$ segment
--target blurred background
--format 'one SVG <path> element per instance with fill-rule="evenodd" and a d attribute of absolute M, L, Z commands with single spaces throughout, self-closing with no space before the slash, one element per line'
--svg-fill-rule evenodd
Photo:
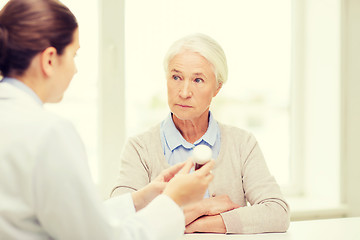
<path fill-rule="evenodd" d="M 163 58 L 170 45 L 179 38 L 191 33 L 198 32 L 207 34 L 220 43 L 226 53 L 229 69 L 229 79 L 212 103 L 211 110 L 218 121 L 251 131 L 259 142 L 271 172 L 275 176 L 292 208 L 292 220 L 353 216 L 360 216 L 360 191 L 358 187 L 360 164 L 360 126 L 359 92 L 360 88 L 360 32 L 358 25 L 360 18 L 360 1 L 354 0 L 220 0 L 88 0 L 84 10 L 84 1 L 62 0 L 77 16 L 80 28 L 80 50 L 76 59 L 78 72 L 60 104 L 46 104 L 46 108 L 72 121 L 83 138 L 89 159 L 89 165 L 94 179 L 103 197 L 107 198 L 115 181 L 119 167 L 120 154 L 127 137 L 137 134 L 162 121 L 169 112 L 167 102 L 166 83 L 163 67 Z M 0 8 L 7 2 L 1 0 Z"/>

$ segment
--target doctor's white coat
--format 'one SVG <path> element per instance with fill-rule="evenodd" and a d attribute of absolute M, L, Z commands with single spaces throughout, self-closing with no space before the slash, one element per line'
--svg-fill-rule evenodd
<path fill-rule="evenodd" d="M 6 82 L 0 82 L 0 239 L 64 239 L 68 240 L 93 239 L 103 240 L 107 239 L 134 240 L 161 239 L 170 240 L 179 238 L 184 231 L 184 216 L 180 208 L 167 196 L 161 195 L 145 208 L 136 214 L 131 197 L 129 194 L 103 202 L 97 194 L 96 189 L 91 178 L 85 153 L 82 142 L 72 124 L 44 110 L 41 104 L 37 103 L 33 97 L 24 91 Z"/>

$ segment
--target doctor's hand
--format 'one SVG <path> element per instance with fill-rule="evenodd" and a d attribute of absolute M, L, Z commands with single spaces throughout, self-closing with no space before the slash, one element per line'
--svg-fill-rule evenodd
<path fill-rule="evenodd" d="M 211 170 L 214 166 L 215 162 L 213 160 L 206 163 L 203 167 L 196 171 L 189 173 L 193 166 L 193 161 L 188 160 L 180 171 L 170 180 L 165 188 L 163 193 L 171 198 L 180 206 L 184 206 L 191 203 L 198 201 L 202 199 L 210 182 L 212 181 L 213 177 Z"/>
<path fill-rule="evenodd" d="M 137 211 L 143 208 L 149 203 L 156 197 L 163 192 L 167 184 L 184 166 L 186 162 L 184 162 L 175 165 L 164 170 L 150 183 L 143 188 L 133 193 L 132 192 L 132 196 L 134 204 L 136 211 Z"/>
<path fill-rule="evenodd" d="M 185 166 L 186 162 L 182 162 L 177 164 L 162 171 L 153 181 L 154 182 L 165 182 L 165 183 L 170 181 L 181 169 Z"/>

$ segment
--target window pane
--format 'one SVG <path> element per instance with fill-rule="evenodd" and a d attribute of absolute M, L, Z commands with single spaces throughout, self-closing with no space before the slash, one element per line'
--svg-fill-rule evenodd
<path fill-rule="evenodd" d="M 98 182 L 97 158 L 98 151 L 97 132 L 98 126 L 97 111 L 98 91 L 97 87 L 98 75 L 98 0 L 90 0 L 86 1 L 86 11 L 84 11 L 84 3 L 80 1 L 61 0 L 74 14 L 78 20 L 79 28 L 80 48 L 75 59 L 78 71 L 74 77 L 68 89 L 65 93 L 63 100 L 58 104 L 45 104 L 46 108 L 68 119 L 73 122 L 84 143 L 89 160 L 90 169 L 95 181 Z"/>
<path fill-rule="evenodd" d="M 126 64 L 126 120 L 128 136 L 138 133 L 163 120 L 167 115 L 169 111 L 167 104 L 166 82 L 163 70 L 163 58 L 169 46 L 177 39 L 191 33 L 201 32 L 209 35 L 219 42 L 226 54 L 229 67 L 229 76 L 228 81 L 214 100 L 211 107 L 216 119 L 220 122 L 233 125 L 253 132 L 259 142 L 271 171 L 275 176 L 280 184 L 288 184 L 290 180 L 289 141 L 289 103 L 290 79 L 291 1 L 277 0 L 270 1 L 266 0 L 241 1 L 237 0 L 214 1 L 202 0 L 193 1 L 189 0 L 178 1 L 172 0 L 162 1 L 132 0 L 126 2 L 125 60 Z"/>

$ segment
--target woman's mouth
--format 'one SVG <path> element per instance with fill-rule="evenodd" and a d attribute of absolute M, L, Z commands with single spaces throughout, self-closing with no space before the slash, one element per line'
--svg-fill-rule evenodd
<path fill-rule="evenodd" d="M 192 106 L 180 104 L 175 104 L 178 106 L 182 108 L 192 108 Z"/>

